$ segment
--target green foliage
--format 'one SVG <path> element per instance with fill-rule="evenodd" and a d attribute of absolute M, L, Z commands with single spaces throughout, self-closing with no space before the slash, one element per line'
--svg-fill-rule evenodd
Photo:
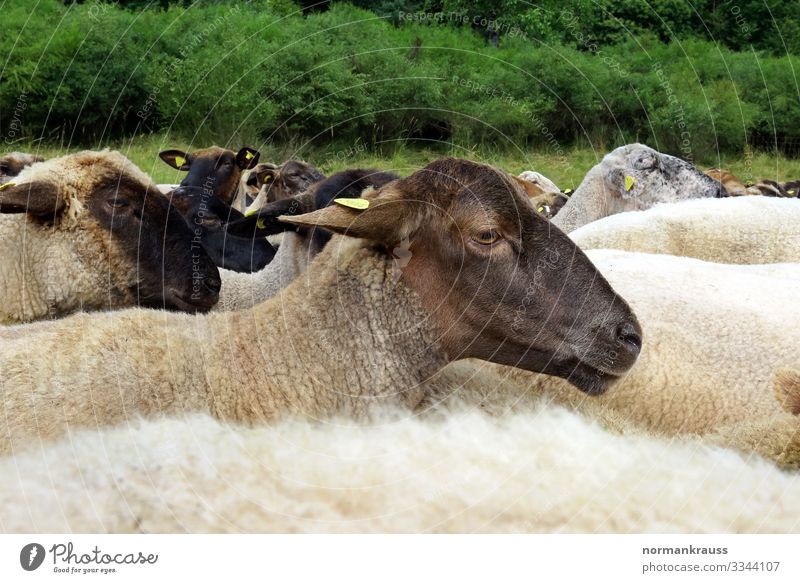
<path fill-rule="evenodd" d="M 731 3 L 698 3 L 698 11 L 708 17 L 701 23 L 685 2 L 674 0 L 577 0 L 566 10 L 557 2 L 433 0 L 387 0 L 370 3 L 375 13 L 337 1 L 328 8 L 304 12 L 289 0 L 157 4 L 146 10 L 132 2 L 126 7 L 96 1 L 66 5 L 55 0 L 41 0 L 32 18 L 29 9 L 17 2 L 4 9 L 4 34 L 0 39 L 0 129 L 9 144 L 20 137 L 90 143 L 155 132 L 197 144 L 290 144 L 301 151 L 324 148 L 343 152 L 355 144 L 389 151 L 402 145 L 471 151 L 478 146 L 523 151 L 538 148 L 558 157 L 576 144 L 590 144 L 600 150 L 638 140 L 686 157 L 706 156 L 715 152 L 740 152 L 749 143 L 765 149 L 800 143 L 799 57 L 775 55 L 779 50 L 733 50 L 699 38 L 707 25 L 711 34 L 727 34 L 734 46 L 742 21 L 730 21 Z M 743 1 L 754 21 L 768 10 Z M 769 30 L 770 17 L 751 29 L 761 35 Z M 794 17 L 776 5 L 790 26 Z"/>

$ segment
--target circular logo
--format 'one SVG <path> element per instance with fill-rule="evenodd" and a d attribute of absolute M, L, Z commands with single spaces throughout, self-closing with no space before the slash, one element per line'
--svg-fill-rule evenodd
<path fill-rule="evenodd" d="M 45 550 L 43 546 L 37 543 L 29 543 L 23 547 L 20 553 L 20 563 L 23 569 L 27 571 L 33 571 L 40 567 L 45 558 Z"/>

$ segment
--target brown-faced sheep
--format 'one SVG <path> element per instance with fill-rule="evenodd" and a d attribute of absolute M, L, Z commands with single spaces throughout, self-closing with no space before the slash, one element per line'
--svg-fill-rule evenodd
<path fill-rule="evenodd" d="M 0 262 L 0 323 L 9 324 L 63 316 L 81 310 L 103 310 L 140 305 L 190 311 L 206 311 L 217 301 L 220 284 L 218 271 L 178 214 L 155 188 L 151 179 L 116 151 L 78 153 L 39 163 L 25 169 L 13 181 L 0 186 L 0 244 L 3 250 Z"/>
<path fill-rule="evenodd" d="M 38 162 L 44 161 L 43 156 L 20 152 L 12 152 L 0 157 L 0 184 L 6 183 L 19 174 L 26 167 Z"/>
<path fill-rule="evenodd" d="M 289 160 L 278 166 L 271 164 L 261 164 L 255 167 L 249 176 L 248 185 L 258 190 L 258 194 L 247 210 L 247 215 L 258 210 L 267 204 L 292 197 L 307 190 L 313 185 L 325 179 L 325 175 L 313 166 L 305 162 L 297 160 Z"/>
<path fill-rule="evenodd" d="M 305 273 L 277 296 L 248 310 L 197 316 L 130 310 L 100 315 L 81 315 L 36 326 L 24 335 L 0 335 L 0 394 L 3 400 L 2 450 L 9 451 L 82 427 L 119 424 L 133 416 L 198 411 L 229 421 L 266 422 L 289 416 L 319 418 L 342 413 L 364 418 L 385 407 L 415 407 L 425 397 L 424 381 L 452 360 L 478 358 L 561 376 L 585 392 L 597 393 L 632 367 L 641 347 L 640 329 L 634 314 L 569 238 L 531 210 L 524 192 L 503 172 L 465 160 L 442 159 L 404 179 L 394 181 L 347 206 L 339 204 L 286 220 L 299 226 L 324 228 L 347 235 L 330 242 Z M 570 271 L 544 269 L 554 255 L 570 262 Z M 612 348 L 617 358 L 606 358 Z M 404 251 L 402 264 L 395 259 Z"/>
<path fill-rule="evenodd" d="M 783 307 L 794 305 L 800 284 L 800 264 L 750 265 L 729 265 L 705 262 L 689 258 L 605 250 L 589 250 L 587 256 L 635 311 L 643 329 L 643 350 L 636 364 L 623 376 L 607 386 L 605 392 L 590 398 L 559 379 L 511 368 L 501 369 L 485 363 L 473 363 L 476 368 L 498 369 L 498 374 L 509 379 L 503 397 L 507 402 L 529 395 L 543 394 L 562 404 L 581 410 L 603 408 L 615 412 L 633 426 L 660 434 L 672 435 L 684 433 L 704 434 L 752 419 L 766 418 L 783 412 L 773 393 L 772 371 L 784 366 L 800 367 L 800 313 Z M 444 384 L 441 393 L 449 399 L 450 389 L 464 386 L 464 372 L 448 387 Z M 616 357 L 614 349 L 605 356 L 613 361 Z M 568 260 L 555 265 L 568 270 Z M 577 322 L 583 317 L 577 312 L 574 316 Z M 471 394 L 467 384 L 463 395 Z"/>
<path fill-rule="evenodd" d="M 631 144 L 615 149 L 588 172 L 584 179 L 552 222 L 561 229 L 568 233 L 590 222 L 621 212 L 646 209 L 660 203 L 673 202 L 695 198 L 710 198 L 726 196 L 725 190 L 720 183 L 701 172 L 686 161 L 659 152 L 641 144 Z"/>

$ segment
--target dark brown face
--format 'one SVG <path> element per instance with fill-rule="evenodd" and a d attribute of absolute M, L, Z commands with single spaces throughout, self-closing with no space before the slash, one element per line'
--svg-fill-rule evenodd
<path fill-rule="evenodd" d="M 218 270 L 182 217 L 162 194 L 154 189 L 149 191 L 142 185 L 124 178 L 97 189 L 87 202 L 88 209 L 98 222 L 118 242 L 117 246 L 137 268 L 138 282 L 135 292 L 142 306 L 172 309 L 191 312 L 206 312 L 217 302 L 221 284 Z"/>
<path fill-rule="evenodd" d="M 324 179 L 326 177 L 314 167 L 304 162 L 290 159 L 279 167 L 265 164 L 258 166 L 253 173 L 256 180 L 256 184 L 262 190 L 266 190 L 266 202 L 270 203 L 295 196 L 307 190 L 312 185 Z"/>
<path fill-rule="evenodd" d="M 533 211 L 522 188 L 501 171 L 465 160 L 443 159 L 408 177 L 367 196 L 370 205 L 364 211 L 337 206 L 285 221 L 318 226 L 378 241 L 399 268 L 401 280 L 418 293 L 440 335 L 441 343 L 451 359 L 474 357 L 566 378 L 583 391 L 596 395 L 633 365 L 641 349 L 641 329 L 628 304 L 620 298 L 579 248 L 562 232 Z"/>
<path fill-rule="evenodd" d="M 255 167 L 260 155 L 257 151 L 246 147 L 237 152 L 216 147 L 212 147 L 204 150 L 200 150 L 190 153 L 178 150 L 168 150 L 160 153 L 160 157 L 169 165 L 179 170 L 188 171 L 187 176 L 180 182 L 181 186 L 196 188 L 201 188 L 214 195 L 227 204 L 231 204 L 236 194 L 243 170 Z"/>

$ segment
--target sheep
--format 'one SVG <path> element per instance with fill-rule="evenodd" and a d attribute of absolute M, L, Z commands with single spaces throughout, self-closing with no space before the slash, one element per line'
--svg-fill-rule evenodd
<path fill-rule="evenodd" d="M 686 161 L 661 153 L 641 144 L 631 144 L 615 149 L 588 172 L 584 179 L 552 222 L 561 229 L 568 233 L 589 222 L 621 212 L 646 209 L 663 202 L 675 202 L 692 198 L 721 197 L 726 195 L 724 188 L 719 182 L 702 173 Z"/>
<path fill-rule="evenodd" d="M 106 150 L 101 152 L 80 152 L 28 166 L 13 181 L 0 186 L 0 239 L 4 248 L 0 265 L 0 323 L 11 324 L 61 317 L 79 310 L 104 310 L 138 305 L 188 311 L 207 311 L 217 301 L 220 284 L 218 271 L 178 214 L 155 189 L 151 179 L 120 153 Z"/>
<path fill-rule="evenodd" d="M 315 243 L 313 238 L 307 234 L 296 232 L 285 232 L 273 259 L 267 266 L 256 272 L 250 274 L 221 269 L 222 287 L 218 303 L 213 307 L 211 311 L 231 311 L 249 309 L 273 297 L 303 273 L 321 249 Z"/>
<path fill-rule="evenodd" d="M 324 228 L 346 236 L 332 240 L 304 274 L 275 297 L 248 310 L 198 316 L 130 310 L 98 315 L 81 314 L 31 329 L 24 336 L 0 334 L 0 389 L 4 410 L 1 450 L 15 450 L 34 440 L 52 438 L 79 427 L 119 424 L 135 414 L 148 416 L 193 411 L 209 413 L 222 420 L 247 423 L 276 421 L 291 416 L 318 418 L 341 413 L 363 420 L 386 407 L 416 407 L 424 397 L 423 381 L 452 360 L 477 358 L 561 376 L 586 393 L 598 393 L 633 366 L 641 347 L 641 330 L 634 314 L 569 238 L 530 210 L 524 192 L 506 174 L 467 160 L 441 159 L 406 178 L 367 193 L 357 208 L 340 204 L 282 220 L 309 228 Z M 555 257 L 569 258 L 570 273 L 544 267 Z M 573 316 L 592 298 L 580 321 Z M 613 362 L 605 357 L 611 348 L 618 352 Z"/>
<path fill-rule="evenodd" d="M 552 192 L 530 198 L 530 201 L 536 211 L 546 218 L 551 219 L 562 209 L 569 199 L 569 196 L 560 192 Z"/>
<path fill-rule="evenodd" d="M 585 225 L 570 233 L 570 237 L 584 250 L 602 248 L 686 256 L 709 261 L 742 264 L 800 262 L 800 205 L 796 201 L 758 196 L 744 196 L 724 199 L 701 199 L 657 206 L 641 212 L 626 212 L 604 218 Z"/>
<path fill-rule="evenodd" d="M 215 196 L 199 188 L 181 186 L 173 190 L 167 195 L 171 202 L 181 213 L 189 226 L 199 237 L 202 246 L 217 266 L 231 271 L 248 273 L 261 270 L 272 261 L 275 255 L 275 249 L 264 237 L 251 237 L 243 238 L 234 236 L 226 232 L 225 228 L 229 221 L 244 220 L 244 216 Z"/>
<path fill-rule="evenodd" d="M 601 533 L 671 532 L 694 533 L 798 533 L 800 509 L 800 480 L 767 462 L 695 440 L 673 440 L 612 434 L 596 423 L 558 407 L 541 405 L 532 410 L 496 418 L 474 411 L 458 411 L 441 420 L 398 414 L 371 426 L 354 425 L 351 419 L 337 418 L 326 424 L 291 419 L 269 427 L 253 428 L 219 422 L 206 414 L 131 421 L 127 426 L 99 431 L 78 431 L 54 444 L 38 443 L 29 451 L 0 459 L 0 528 L 7 533 L 220 533 L 353 532 L 385 533 Z"/>
<path fill-rule="evenodd" d="M 0 185 L 8 182 L 18 175 L 25 168 L 35 163 L 44 161 L 43 157 L 38 155 L 20 152 L 12 152 L 0 157 Z"/>
<path fill-rule="evenodd" d="M 248 182 L 249 186 L 258 190 L 258 194 L 253 202 L 248 208 L 246 214 L 256 211 L 260 208 L 269 203 L 289 198 L 308 190 L 312 185 L 326 179 L 325 175 L 313 166 L 305 162 L 296 160 L 289 160 L 278 166 L 271 164 L 261 164 L 254 168 L 249 177 Z"/>
<path fill-rule="evenodd" d="M 771 377 L 775 369 L 788 366 L 800 367 L 800 313 L 781 307 L 794 305 L 800 284 L 800 264 L 752 265 L 725 265 L 688 258 L 608 250 L 588 250 L 587 255 L 616 291 L 630 303 L 643 328 L 643 352 L 627 374 L 609 384 L 603 393 L 590 398 L 555 377 L 477 362 L 455 363 L 462 368 L 452 373 L 453 364 L 442 371 L 429 393 L 431 402 L 462 397 L 478 404 L 485 388 L 473 388 L 471 383 L 490 385 L 480 379 L 488 371 L 504 381 L 501 398 L 505 403 L 539 394 L 578 411 L 607 409 L 623 417 L 629 425 L 662 435 L 705 434 L 752 419 L 767 418 L 784 412 L 773 393 Z M 606 357 L 614 360 L 613 350 Z"/>
<path fill-rule="evenodd" d="M 211 193 L 236 210 L 243 212 L 247 206 L 246 189 L 242 181 L 242 171 L 254 168 L 258 163 L 260 154 L 257 150 L 244 146 L 237 152 L 215 146 L 189 153 L 176 149 L 165 150 L 159 153 L 159 157 L 167 164 L 175 169 L 189 172 L 179 186 L 201 188 Z"/>
<path fill-rule="evenodd" d="M 516 177 L 523 184 L 530 198 L 544 194 L 561 192 L 561 189 L 551 180 L 538 172 L 532 171 L 524 171 Z"/>
<path fill-rule="evenodd" d="M 716 168 L 712 168 L 705 171 L 705 174 L 721 183 L 728 196 L 743 196 L 749 194 L 746 185 L 736 176 L 726 170 Z"/>
<path fill-rule="evenodd" d="M 784 469 L 796 470 L 800 469 L 800 371 L 791 369 L 779 369 L 774 376 L 775 397 L 784 411 L 763 417 L 753 417 L 737 423 L 721 427 L 708 437 L 707 442 L 738 449 L 745 453 L 755 453 L 773 461 Z"/>

